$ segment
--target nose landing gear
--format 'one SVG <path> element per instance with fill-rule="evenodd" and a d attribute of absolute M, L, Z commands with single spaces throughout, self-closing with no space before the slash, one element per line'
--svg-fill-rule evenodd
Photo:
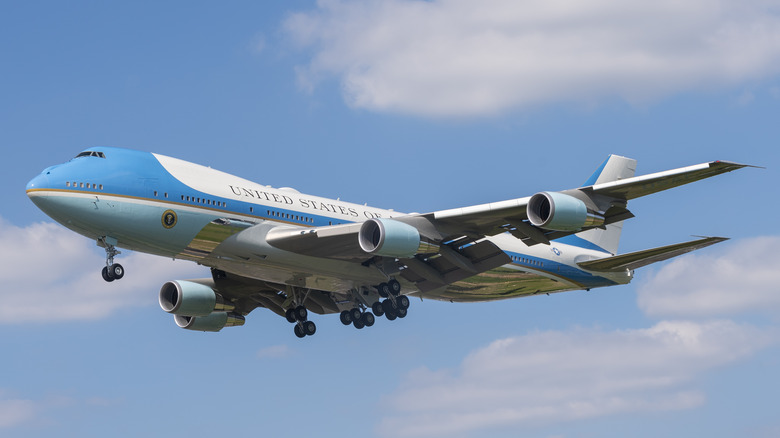
<path fill-rule="evenodd" d="M 114 262 L 114 257 L 120 253 L 122 253 L 115 248 L 116 240 L 106 237 L 98 239 L 98 245 L 106 249 L 106 266 L 103 268 L 101 273 L 104 280 L 110 282 L 123 278 L 125 271 L 122 265 Z M 109 243 L 110 239 L 114 242 Z"/>

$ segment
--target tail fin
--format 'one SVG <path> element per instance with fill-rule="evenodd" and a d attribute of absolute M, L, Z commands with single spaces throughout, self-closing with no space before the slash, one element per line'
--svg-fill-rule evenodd
<path fill-rule="evenodd" d="M 601 165 L 591 177 L 582 186 L 585 187 L 610 182 L 633 177 L 635 173 L 637 161 L 632 159 L 616 155 L 610 155 Z M 606 229 L 594 229 L 578 233 L 577 236 L 609 252 L 614 255 L 618 250 L 619 241 L 622 230 L 623 222 L 618 222 L 606 226 Z"/>

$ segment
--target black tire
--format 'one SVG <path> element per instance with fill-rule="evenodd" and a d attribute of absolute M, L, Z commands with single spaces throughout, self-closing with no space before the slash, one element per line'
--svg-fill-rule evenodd
<path fill-rule="evenodd" d="M 352 321 L 360 320 L 362 313 L 359 308 L 354 308 L 349 311 Z"/>
<path fill-rule="evenodd" d="M 310 336 L 315 334 L 316 332 L 316 326 L 314 322 L 310 321 L 306 321 L 302 323 L 303 328 L 303 332 L 307 335 Z"/>
<path fill-rule="evenodd" d="M 385 313 L 391 313 L 397 310 L 397 304 L 390 299 L 384 299 L 386 300 L 382 301 L 382 306 Z"/>
<path fill-rule="evenodd" d="M 408 297 L 404 295 L 399 295 L 396 299 L 397 304 L 399 308 L 400 309 L 404 309 L 404 310 L 408 309 L 410 305 L 410 301 Z"/>
<path fill-rule="evenodd" d="M 362 324 L 363 322 L 364 326 L 369 327 L 373 326 L 375 322 L 375 318 L 373 314 L 369 312 L 366 312 L 362 314 L 361 318 Z"/>
<path fill-rule="evenodd" d="M 382 283 L 377 286 L 376 287 L 379 294 L 382 298 L 386 298 L 388 297 L 390 292 L 390 288 L 387 283 Z"/>
<path fill-rule="evenodd" d="M 375 316 L 379 317 L 383 316 L 385 312 L 384 310 L 381 302 L 378 301 L 373 304 L 372 305 L 372 311 Z"/>
<path fill-rule="evenodd" d="M 117 263 L 110 266 L 110 274 L 113 279 L 117 280 L 121 279 L 124 275 L 125 271 L 122 265 Z"/>
<path fill-rule="evenodd" d="M 408 311 L 405 309 L 398 309 L 398 311 L 396 313 L 398 318 L 403 318 L 406 316 L 407 316 Z"/>
<path fill-rule="evenodd" d="M 352 323 L 355 328 L 360 329 L 364 328 L 365 326 L 361 319 L 356 319 L 358 320 L 354 320 L 353 323 Z"/>
<path fill-rule="evenodd" d="M 294 331 L 295 335 L 299 338 L 302 338 L 306 336 L 302 329 L 301 325 L 297 324 L 294 327 Z"/>
<path fill-rule="evenodd" d="M 307 309 L 303 306 L 297 306 L 294 310 L 293 316 L 294 314 L 294 316 L 297 321 L 306 321 L 307 319 L 308 314 Z"/>
<path fill-rule="evenodd" d="M 397 314 L 394 312 L 387 312 L 386 311 L 385 316 L 389 321 L 392 321 L 396 319 L 397 318 Z"/>
<path fill-rule="evenodd" d="M 402 287 L 400 283 L 396 280 L 395 279 L 391 279 L 388 283 L 388 287 L 391 294 L 395 296 L 399 295 L 400 292 Z"/>
<path fill-rule="evenodd" d="M 289 308 L 285 313 L 285 316 L 288 322 L 293 323 L 297 322 L 296 321 L 293 308 Z"/>
<path fill-rule="evenodd" d="M 345 310 L 340 313 L 340 319 L 342 324 L 345 325 L 350 325 L 352 322 L 351 312 L 349 310 Z"/>
<path fill-rule="evenodd" d="M 103 278 L 106 282 L 110 282 L 114 281 L 114 278 L 110 276 L 110 272 L 108 269 L 108 267 L 103 267 L 102 271 L 101 272 Z"/>

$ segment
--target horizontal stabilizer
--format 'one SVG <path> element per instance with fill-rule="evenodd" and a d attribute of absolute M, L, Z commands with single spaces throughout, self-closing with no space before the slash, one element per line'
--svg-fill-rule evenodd
<path fill-rule="evenodd" d="M 599 259 L 582 262 L 578 263 L 579 266 L 590 271 L 600 271 L 602 272 L 631 270 L 643 267 L 650 264 L 665 260 L 699 249 L 728 240 L 728 238 L 718 237 L 708 237 L 697 240 L 640 251 Z"/>

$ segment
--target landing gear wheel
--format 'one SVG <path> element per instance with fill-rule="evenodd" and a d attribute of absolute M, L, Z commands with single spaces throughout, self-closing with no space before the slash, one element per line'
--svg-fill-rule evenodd
<path fill-rule="evenodd" d="M 340 313 L 340 319 L 343 325 L 350 325 L 353 321 L 350 310 L 345 310 Z"/>
<path fill-rule="evenodd" d="M 410 305 L 410 301 L 408 297 L 404 295 L 399 295 L 396 299 L 397 304 L 399 308 L 404 310 L 408 309 Z"/>
<path fill-rule="evenodd" d="M 397 280 L 393 279 L 392 279 L 387 283 L 390 293 L 395 296 L 399 295 L 399 294 L 401 290 L 401 285 Z"/>
<path fill-rule="evenodd" d="M 114 278 L 110 276 L 110 272 L 108 269 L 108 267 L 103 267 L 102 271 L 101 273 L 103 278 L 106 282 L 110 282 L 114 281 Z"/>
<path fill-rule="evenodd" d="M 383 308 L 382 304 L 379 300 L 373 304 L 372 305 L 372 311 L 375 316 L 379 317 L 383 316 L 385 312 Z"/>
<path fill-rule="evenodd" d="M 288 322 L 293 323 L 297 322 L 296 321 L 296 318 L 294 313 L 294 309 L 292 307 L 285 312 L 285 316 Z"/>
<path fill-rule="evenodd" d="M 294 327 L 294 332 L 295 334 L 298 338 L 302 338 L 306 336 L 301 326 L 302 325 L 296 324 Z"/>
<path fill-rule="evenodd" d="M 386 312 L 385 315 L 388 320 L 391 321 L 395 320 L 397 318 L 397 314 L 396 313 L 391 311 L 392 312 Z"/>
<path fill-rule="evenodd" d="M 369 327 L 373 326 L 375 322 L 375 318 L 373 314 L 369 312 L 364 312 L 361 317 L 361 322 L 365 325 L 363 326 Z"/>
<path fill-rule="evenodd" d="M 391 313 L 397 310 L 397 305 L 393 300 L 389 299 L 384 299 L 386 300 L 382 301 L 382 306 L 385 313 Z"/>
<path fill-rule="evenodd" d="M 404 318 L 406 315 L 407 317 L 407 310 L 405 309 L 398 309 L 396 312 L 398 318 Z"/>
<path fill-rule="evenodd" d="M 118 264 L 112 264 L 109 269 L 109 273 L 112 278 L 116 280 L 117 280 L 121 279 L 124 275 L 125 271 L 122 265 L 117 263 Z"/>
<path fill-rule="evenodd" d="M 304 334 L 310 336 L 316 333 L 316 326 L 314 322 L 310 321 L 304 321 L 302 324 Z"/>
<path fill-rule="evenodd" d="M 382 283 L 377 286 L 376 287 L 379 294 L 382 298 L 387 298 L 391 292 L 391 289 L 387 283 Z"/>
<path fill-rule="evenodd" d="M 362 313 L 359 308 L 354 308 L 349 311 L 352 321 L 356 321 L 360 319 L 362 314 Z"/>
<path fill-rule="evenodd" d="M 361 329 L 365 327 L 365 325 L 361 319 L 357 319 L 353 321 L 353 326 L 358 329 Z"/>
<path fill-rule="evenodd" d="M 303 306 L 297 306 L 294 310 L 293 314 L 296 320 L 301 321 L 306 321 L 307 319 L 308 314 L 307 309 Z"/>

